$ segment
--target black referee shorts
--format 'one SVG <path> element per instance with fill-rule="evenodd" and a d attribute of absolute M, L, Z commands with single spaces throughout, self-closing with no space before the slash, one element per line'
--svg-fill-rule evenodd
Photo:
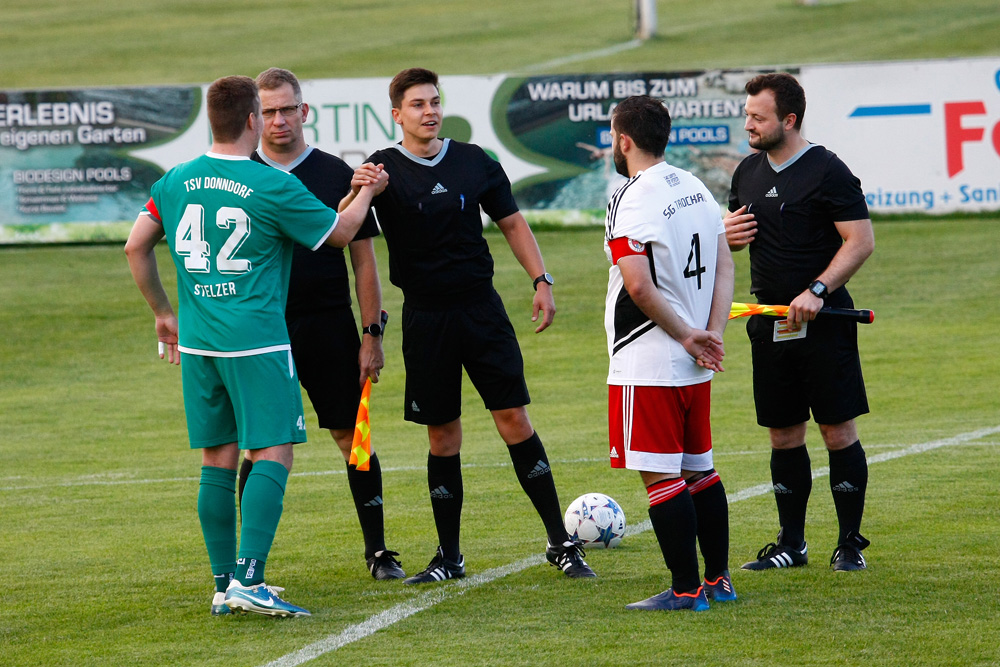
<path fill-rule="evenodd" d="M 753 316 L 748 321 L 747 332 L 751 342 L 753 373 L 753 389 L 758 425 L 770 428 L 785 428 L 809 421 L 810 413 L 818 424 L 837 424 L 848 421 L 869 411 L 857 343 L 857 323 L 838 320 L 815 320 L 807 324 L 807 336 L 803 339 L 773 342 L 775 317 Z"/>
<path fill-rule="evenodd" d="M 319 426 L 325 429 L 354 429 L 361 394 L 358 358 L 361 343 L 359 330 L 350 307 L 295 317 L 287 322 L 294 361 L 301 385 L 305 388 L 318 418 Z"/>
<path fill-rule="evenodd" d="M 523 360 L 515 334 L 499 295 L 492 289 L 486 298 L 449 310 L 422 310 L 404 305 L 402 310 L 403 352 L 406 371 L 404 418 L 409 421 L 426 425 L 438 425 L 453 421 L 461 416 L 461 391 L 463 366 L 489 411 L 525 406 L 530 400 L 524 377 Z"/>

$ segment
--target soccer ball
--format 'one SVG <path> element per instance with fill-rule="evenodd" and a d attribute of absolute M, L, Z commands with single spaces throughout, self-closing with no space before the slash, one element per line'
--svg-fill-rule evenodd
<path fill-rule="evenodd" d="M 626 521 L 624 513 L 618 503 L 608 496 L 600 493 L 588 493 L 579 497 L 571 503 L 564 516 L 565 527 L 571 539 L 580 540 L 585 547 L 593 547 L 614 548 L 620 543 L 625 533 Z"/>

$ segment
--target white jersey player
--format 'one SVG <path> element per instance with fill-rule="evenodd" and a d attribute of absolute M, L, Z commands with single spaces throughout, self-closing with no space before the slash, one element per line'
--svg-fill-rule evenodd
<path fill-rule="evenodd" d="M 638 470 L 648 493 L 650 519 L 672 578 L 670 589 L 626 607 L 631 609 L 703 611 L 709 608 L 708 598 L 720 602 L 736 599 L 728 569 L 728 510 L 724 488 L 713 466 L 710 421 L 710 381 L 715 371 L 722 371 L 723 335 L 733 292 L 733 267 L 717 202 L 697 178 L 664 162 L 664 151 L 670 135 L 670 115 L 661 102 L 645 95 L 623 100 L 614 110 L 611 131 L 616 169 L 630 180 L 614 193 L 607 210 L 605 250 L 611 264 L 605 318 L 609 355 L 609 446 L 612 467 Z M 699 541 L 705 561 L 705 581 L 701 582 L 697 552 Z"/>

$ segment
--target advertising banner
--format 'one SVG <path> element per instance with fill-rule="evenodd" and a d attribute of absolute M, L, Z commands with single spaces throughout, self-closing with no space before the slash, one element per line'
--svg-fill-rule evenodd
<path fill-rule="evenodd" d="M 1000 58 L 845 65 L 802 68 L 801 82 L 807 94 L 807 111 L 802 134 L 811 141 L 823 144 L 838 154 L 861 179 L 871 211 L 882 213 L 921 212 L 932 214 L 1000 210 Z"/>
<path fill-rule="evenodd" d="M 763 69 L 674 71 L 530 76 L 445 76 L 440 79 L 444 110 L 441 135 L 478 144 L 503 164 L 522 210 L 532 220 L 600 223 L 609 195 L 621 180 L 612 167 L 609 118 L 616 102 L 636 93 L 661 98 L 672 114 L 673 128 L 665 159 L 701 178 L 724 206 L 734 168 L 750 152 L 743 126 L 744 84 Z M 202 86 L 0 92 L 0 243 L 124 239 L 153 182 L 172 166 L 203 153 L 212 145 Z M 803 136 L 838 153 L 861 180 L 872 213 L 1000 211 L 1000 58 L 784 68 L 802 81 L 808 100 Z M 303 81 L 303 100 L 309 107 L 305 128 L 307 142 L 358 166 L 373 152 L 402 139 L 393 121 L 387 93 L 389 78 Z"/>

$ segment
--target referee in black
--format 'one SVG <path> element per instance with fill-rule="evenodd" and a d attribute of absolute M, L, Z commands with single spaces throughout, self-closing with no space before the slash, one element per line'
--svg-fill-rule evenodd
<path fill-rule="evenodd" d="M 542 519 L 548 538 L 547 559 L 571 577 L 595 577 L 579 546 L 568 538 L 546 452 L 525 410 L 529 399 L 519 346 L 501 299 L 492 285 L 493 262 L 483 230 L 480 208 L 493 219 L 534 284 L 533 322 L 542 317 L 536 333 L 549 327 L 555 313 L 551 276 L 546 272 L 540 250 L 512 195 L 510 183 L 500 164 L 478 146 L 439 137 L 443 112 L 436 73 L 416 67 L 396 74 L 389 87 L 393 118 L 402 130 L 402 142 L 373 154 L 367 161 L 389 172 L 389 185 L 373 205 L 389 250 L 390 281 L 403 291 L 403 352 L 406 370 L 405 419 L 427 426 L 429 438 L 428 485 L 440 545 L 426 570 L 405 580 L 409 585 L 464 577 L 465 567 L 460 548 L 460 526 L 463 492 L 461 465 L 461 387 L 463 366 L 492 415 L 501 438 L 506 442 L 518 480 Z M 352 187 L 359 188 L 368 178 L 364 167 L 356 172 Z"/>
<path fill-rule="evenodd" d="M 835 154 L 802 138 L 801 129 L 806 104 L 804 91 L 795 78 L 783 72 L 758 75 L 747 83 L 746 124 L 750 147 L 758 152 L 744 159 L 734 173 L 725 224 L 728 244 L 734 252 L 750 246 L 751 291 L 760 303 L 790 305 L 787 317 L 792 331 L 784 331 L 776 319 L 756 315 L 746 324 L 752 351 L 754 397 L 758 423 L 769 430 L 771 445 L 771 473 L 780 526 L 776 542 L 767 544 L 743 569 L 758 570 L 806 565 L 805 512 L 812 484 L 810 460 L 804 443 L 811 410 L 828 451 L 831 488 L 839 524 L 839 537 L 830 564 L 835 571 L 853 571 L 867 568 L 862 552 L 870 543 L 860 534 L 868 477 L 867 460 L 858 436 L 854 418 L 869 411 L 858 351 L 856 323 L 815 318 L 823 306 L 854 307 L 845 285 L 874 251 L 874 235 L 861 183 Z"/>
<path fill-rule="evenodd" d="M 381 292 L 372 238 L 380 233 L 371 213 L 348 246 L 363 325 L 363 331 L 354 320 L 346 260 L 342 249 L 325 246 L 314 252 L 296 243 L 294 247 L 286 310 L 286 319 L 296 370 L 317 415 L 321 428 L 329 429 L 346 462 L 350 454 L 361 391 L 366 377 L 377 383 L 384 361 L 382 342 Z M 260 93 L 264 123 L 260 148 L 251 158 L 295 175 L 318 198 L 334 210 L 351 188 L 352 170 L 343 160 L 306 144 L 303 131 L 310 109 L 304 101 L 297 76 L 285 69 L 271 68 L 260 73 L 256 80 Z M 373 450 L 368 471 L 359 471 L 348 464 L 347 477 L 364 538 L 366 565 L 376 580 L 405 578 L 396 553 L 385 546 L 382 477 L 378 455 Z M 245 459 L 240 470 L 240 492 L 253 464 Z"/>

